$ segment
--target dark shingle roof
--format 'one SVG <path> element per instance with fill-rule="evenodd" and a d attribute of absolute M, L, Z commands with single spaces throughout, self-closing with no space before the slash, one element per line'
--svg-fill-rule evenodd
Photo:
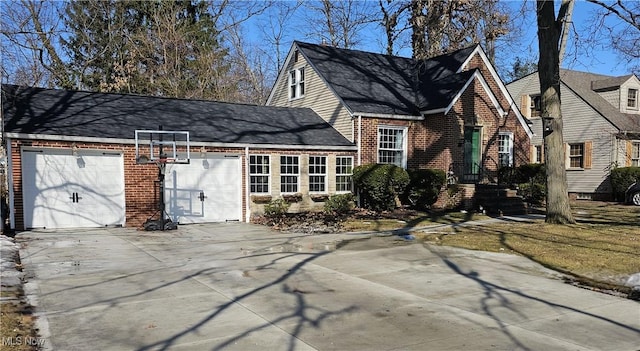
<path fill-rule="evenodd" d="M 352 144 L 310 109 L 273 107 L 204 101 L 106 93 L 99 93 L 20 87 L 12 85 L 2 85 L 2 107 L 5 132 L 31 134 L 122 139 L 133 139 L 135 129 L 157 130 L 160 124 L 166 130 L 178 130 L 189 131 L 191 142 L 208 142 L 254 144 L 320 146 L 352 146 Z"/>
<path fill-rule="evenodd" d="M 421 106 L 421 111 L 440 109 L 448 106 L 453 99 L 462 89 L 469 79 L 479 70 L 476 69 L 449 75 L 441 79 L 434 81 L 430 84 L 424 85 L 419 98 L 419 106 Z"/>
<path fill-rule="evenodd" d="M 632 77 L 632 75 L 628 75 L 624 76 L 615 77 L 603 76 L 607 78 L 597 80 L 593 80 L 591 83 L 591 89 L 595 91 L 599 91 L 604 90 L 619 88 L 621 84 L 622 84 Z M 594 79 L 596 76 L 594 74 Z"/>
<path fill-rule="evenodd" d="M 640 116 L 622 113 L 592 89 L 592 82 L 603 81 L 613 82 L 618 81 L 622 77 L 612 77 L 584 72 L 561 69 L 560 74 L 561 81 L 578 95 L 588 104 L 592 107 L 619 129 L 623 131 L 640 131 Z M 617 82 L 618 86 L 622 82 Z M 627 79 L 632 76 L 628 75 Z"/>
<path fill-rule="evenodd" d="M 328 84 L 352 112 L 384 114 L 419 115 L 420 111 L 431 110 L 448 105 L 452 97 L 450 92 L 462 87 L 460 82 L 464 76 L 453 77 L 476 46 L 470 47 L 423 61 L 400 57 L 299 42 L 295 42 L 297 46 L 309 63 Z"/>

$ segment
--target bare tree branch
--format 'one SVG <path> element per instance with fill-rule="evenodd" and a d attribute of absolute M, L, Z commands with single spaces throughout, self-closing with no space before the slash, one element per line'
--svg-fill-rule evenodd
<path fill-rule="evenodd" d="M 588 0 L 586 1 L 598 5 L 605 9 L 610 13 L 606 14 L 615 14 L 619 19 L 640 30 L 640 3 L 636 1 L 631 2 L 631 4 L 636 6 L 633 8 L 628 8 L 629 5 L 625 5 L 623 1 L 619 0 L 616 1 L 615 4 L 608 4 L 602 1 L 596 0 Z"/>

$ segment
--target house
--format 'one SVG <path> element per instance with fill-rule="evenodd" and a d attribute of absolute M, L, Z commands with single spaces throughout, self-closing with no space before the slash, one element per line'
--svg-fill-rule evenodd
<path fill-rule="evenodd" d="M 423 61 L 310 44 L 295 41 L 265 106 L 260 106 L 145 96 L 20 87 L 11 85 L 2 85 L 3 144 L 8 156 L 10 223 L 13 229 L 118 226 L 138 226 L 157 214 L 163 202 L 168 216 L 179 223 L 196 223 L 222 221 L 247 221 L 264 210 L 264 205 L 273 199 L 284 198 L 291 203 L 291 212 L 322 208 L 329 195 L 352 192 L 351 176 L 353 166 L 372 163 L 390 163 L 407 168 L 438 168 L 449 172 L 449 180 L 470 185 L 465 193 L 468 199 L 472 197 L 475 183 L 496 182 L 498 168 L 528 163 L 532 131 L 479 45 Z M 154 155 L 153 146 L 164 145 L 187 164 L 168 164 L 164 167 L 140 162 Z M 136 137 L 136 131 L 152 131 L 167 138 L 146 143 Z M 174 139 L 184 134 L 188 131 L 189 140 Z M 164 192 L 157 184 L 163 178 Z"/>
<path fill-rule="evenodd" d="M 149 218 L 158 214 L 158 191 L 159 167 L 154 164 L 139 164 L 136 160 L 136 130 L 164 130 L 169 140 L 173 135 L 169 131 L 189 131 L 190 160 L 189 164 L 167 164 L 165 171 L 165 199 L 167 216 L 180 223 L 195 223 L 225 221 L 248 221 L 252 214 L 261 211 L 261 204 L 284 193 L 293 197 L 292 211 L 317 208 L 328 195 L 351 190 L 350 176 L 356 153 L 356 147 L 310 109 L 273 107 L 131 95 L 83 92 L 2 85 L 3 142 L 8 156 L 8 171 L 10 223 L 12 229 L 119 226 L 139 226 Z M 186 141 L 179 141 L 173 145 L 165 144 L 167 149 L 176 146 L 177 154 L 186 153 Z M 139 145 L 148 154 L 150 146 Z"/>
<path fill-rule="evenodd" d="M 562 69 L 560 75 L 563 122 L 563 137 L 565 144 L 565 153 L 568 190 L 571 198 L 578 199 L 611 200 L 612 190 L 609 178 L 610 170 L 615 167 L 640 166 L 640 103 L 639 99 L 640 81 L 635 75 L 616 77 Z M 513 97 L 520 102 L 521 113 L 530 121 L 536 133 L 532 140 L 531 158 L 533 162 L 544 162 L 544 151 L 542 135 L 542 121 L 540 115 L 540 90 L 538 74 L 534 73 L 508 84 L 507 88 Z"/>
<path fill-rule="evenodd" d="M 529 162 L 530 139 L 534 134 L 481 47 L 477 45 L 426 60 L 420 60 L 305 43 L 295 41 L 266 103 L 273 106 L 310 108 L 358 147 L 356 165 L 375 163 L 390 163 L 412 169 L 435 168 L 445 170 L 459 183 L 497 182 L 497 169 L 503 166 L 513 166 Z"/>

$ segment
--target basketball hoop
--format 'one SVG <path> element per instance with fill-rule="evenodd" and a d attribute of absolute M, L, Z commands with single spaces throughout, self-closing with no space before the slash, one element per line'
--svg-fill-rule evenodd
<path fill-rule="evenodd" d="M 160 159 L 167 159 L 162 163 L 171 163 L 188 164 L 190 161 L 190 140 L 188 131 L 166 131 L 161 128 L 158 130 L 135 130 L 135 159 L 137 164 L 146 164 L 153 163 L 158 164 Z"/>
<path fill-rule="evenodd" d="M 158 130 L 135 130 L 135 159 L 137 164 L 154 164 L 158 167 L 159 203 L 158 209 L 143 225 L 144 229 L 148 231 L 159 230 L 168 230 L 177 229 L 177 224 L 173 222 L 170 218 L 166 218 L 164 193 L 165 189 L 165 172 L 167 164 L 186 164 L 190 163 L 190 144 L 188 131 L 164 131 L 161 125 Z M 159 213 L 159 219 L 152 219 Z M 142 152 L 148 150 L 148 154 Z"/>

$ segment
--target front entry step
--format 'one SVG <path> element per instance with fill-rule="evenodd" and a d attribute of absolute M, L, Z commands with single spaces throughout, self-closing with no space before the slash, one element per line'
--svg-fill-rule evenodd
<path fill-rule="evenodd" d="M 474 197 L 475 208 L 490 215 L 511 215 L 528 214 L 528 208 L 522 197 L 518 196 L 516 190 L 507 188 L 506 187 L 494 184 L 477 184 L 476 187 Z"/>

